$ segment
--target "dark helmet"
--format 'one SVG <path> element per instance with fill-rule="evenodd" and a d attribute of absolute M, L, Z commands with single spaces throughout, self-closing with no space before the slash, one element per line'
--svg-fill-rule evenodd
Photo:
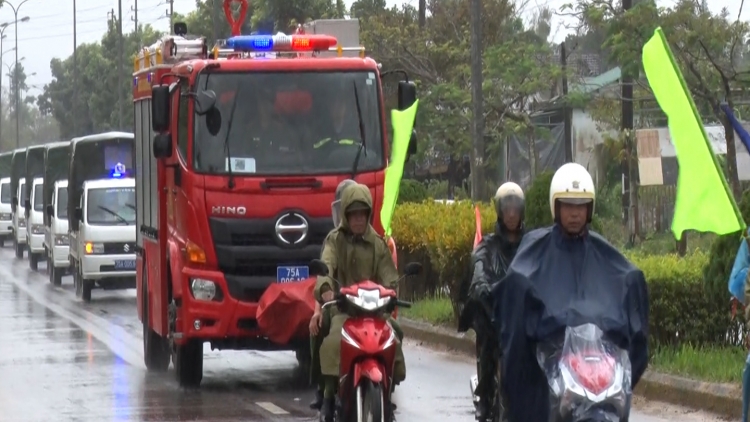
<path fill-rule="evenodd" d="M 525 198 L 524 193 L 520 186 L 512 182 L 507 182 L 499 187 L 493 199 L 494 204 L 498 220 L 498 222 L 502 222 L 503 218 L 503 210 L 512 207 L 519 210 L 521 223 L 522 224 L 524 220 L 525 204 Z"/>
<path fill-rule="evenodd" d="M 335 192 L 335 196 L 331 206 L 332 210 L 332 218 L 335 226 L 338 226 L 340 224 L 343 213 L 341 209 L 341 201 L 342 195 L 345 189 L 349 186 L 358 183 L 351 179 L 346 179 L 338 184 Z"/>

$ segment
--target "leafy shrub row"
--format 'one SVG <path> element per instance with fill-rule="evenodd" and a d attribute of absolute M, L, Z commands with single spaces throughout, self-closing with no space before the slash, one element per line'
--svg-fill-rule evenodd
<path fill-rule="evenodd" d="M 740 326 L 729 319 L 728 295 L 707 294 L 703 268 L 709 263 L 709 255 L 699 251 L 682 258 L 675 255 L 647 255 L 635 253 L 625 253 L 644 273 L 650 288 L 651 336 L 655 345 L 676 345 L 687 342 L 696 345 L 739 343 Z M 470 258 L 475 230 L 474 208 L 470 202 L 457 202 L 449 205 L 426 201 L 420 204 L 408 203 L 397 206 L 393 222 L 393 234 L 399 249 L 399 261 L 406 262 L 416 260 L 423 263 L 425 270 L 420 277 L 401 287 L 401 293 L 409 300 L 415 300 L 439 293 L 448 293 L 456 310 L 461 281 L 470 277 Z M 491 232 L 497 219 L 491 204 L 483 203 L 480 207 L 483 233 Z M 542 208 L 549 214 L 548 204 Z"/>

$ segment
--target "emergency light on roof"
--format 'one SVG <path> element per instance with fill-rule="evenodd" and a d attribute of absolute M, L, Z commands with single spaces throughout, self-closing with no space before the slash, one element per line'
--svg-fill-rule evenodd
<path fill-rule="evenodd" d="M 265 51 L 269 52 L 300 51 L 320 51 L 327 50 L 337 45 L 337 38 L 325 35 L 290 35 L 279 34 L 275 35 L 255 35 L 235 36 L 226 40 L 226 47 L 238 52 L 258 52 Z"/>
<path fill-rule="evenodd" d="M 111 173 L 111 177 L 114 178 L 121 178 L 125 176 L 126 171 L 126 167 L 121 163 L 117 163 L 114 167 Z"/>

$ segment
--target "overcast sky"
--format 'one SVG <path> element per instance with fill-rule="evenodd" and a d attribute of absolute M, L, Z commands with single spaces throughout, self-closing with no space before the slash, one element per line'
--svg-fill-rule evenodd
<path fill-rule="evenodd" d="M 27 0 L 19 9 L 18 18 L 29 16 L 30 21 L 18 23 L 18 40 L 19 58 L 25 57 L 24 66 L 28 74 L 37 73 L 27 79 L 32 87 L 32 95 L 51 79 L 49 63 L 53 57 L 65 58 L 72 54 L 73 46 L 73 0 Z M 113 10 L 117 14 L 118 0 L 77 0 L 77 20 L 78 44 L 98 41 L 107 29 L 106 21 L 108 13 Z M 132 10 L 136 1 L 138 5 L 138 18 L 141 23 L 149 23 L 162 30 L 169 30 L 169 21 L 167 15 L 170 0 L 123 0 L 124 31 L 131 31 L 134 27 Z M 5 75 L 14 60 L 13 48 L 16 40 L 13 25 L 4 30 L 7 37 L 3 40 L 2 74 Z M 709 0 L 708 3 L 713 11 L 717 12 L 726 6 L 734 16 L 739 9 L 741 0 Z M 531 0 L 527 14 L 531 14 L 535 8 L 546 5 L 552 8 L 557 8 L 574 0 Z M 14 14 L 9 4 L 18 5 L 20 0 L 11 0 L 0 8 L 0 23 L 14 21 Z M 180 13 L 187 13 L 195 8 L 195 0 L 174 0 L 174 10 Z M 563 27 L 561 18 L 555 18 L 553 25 L 553 33 L 555 40 L 562 40 L 568 31 Z M 750 6 L 746 6 L 742 14 L 743 19 L 750 19 Z M 659 0 L 660 5 L 668 5 L 675 0 Z M 389 5 L 403 0 L 388 0 Z M 8 85 L 4 76 L 3 85 Z M 409 0 L 416 5 L 417 0 Z M 349 5 L 352 0 L 345 0 Z"/>

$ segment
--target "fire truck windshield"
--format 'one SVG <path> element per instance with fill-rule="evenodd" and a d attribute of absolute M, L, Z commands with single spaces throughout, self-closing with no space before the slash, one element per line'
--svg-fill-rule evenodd
<path fill-rule="evenodd" d="M 358 171 L 371 171 L 385 168 L 385 162 L 377 75 L 373 72 L 356 71 L 352 72 L 217 73 L 203 74 L 197 84 L 198 89 L 209 89 L 215 91 L 217 98 L 216 107 L 221 117 L 218 125 L 209 118 L 196 116 L 193 163 L 197 172 L 217 174 L 231 173 L 238 176 L 244 174 L 273 175 L 326 174 L 351 172 L 362 139 L 356 98 L 359 98 L 366 147 L 359 158 Z M 236 93 L 240 94 L 231 118 Z"/>

